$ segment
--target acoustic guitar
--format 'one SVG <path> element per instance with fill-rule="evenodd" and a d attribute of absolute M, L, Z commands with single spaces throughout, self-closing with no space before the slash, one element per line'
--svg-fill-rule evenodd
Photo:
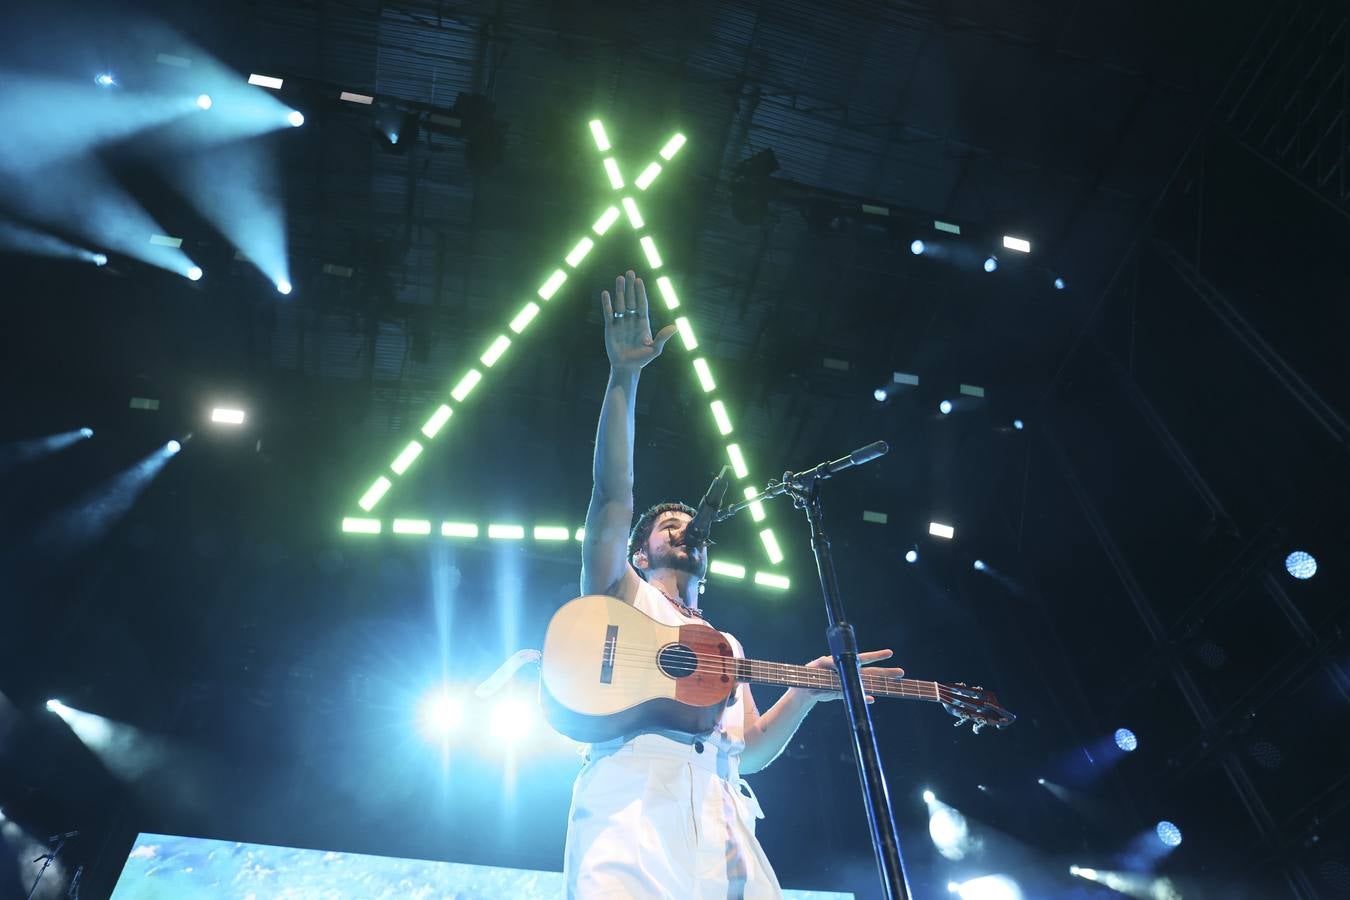
<path fill-rule="evenodd" d="M 634 733 L 657 730 L 699 735 L 713 731 L 736 685 L 741 682 L 840 691 L 840 676 L 833 670 L 735 657 L 731 644 L 722 633 L 700 621 L 678 626 L 664 625 L 631 605 L 610 596 L 592 595 L 571 600 L 555 613 L 547 630 L 541 659 L 540 698 L 546 720 L 559 732 L 578 741 L 595 743 Z M 896 697 L 941 703 L 960 725 L 970 722 L 976 733 L 989 724 L 1001 729 L 1014 722 L 1015 716 L 1000 706 L 994 694 L 979 687 L 885 676 L 862 669 L 865 692 L 876 697 Z"/>

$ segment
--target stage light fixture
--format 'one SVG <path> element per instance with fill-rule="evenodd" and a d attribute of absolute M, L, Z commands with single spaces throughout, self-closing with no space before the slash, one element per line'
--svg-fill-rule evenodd
<path fill-rule="evenodd" d="M 300 112 L 296 110 L 292 110 L 287 116 L 288 123 L 293 127 L 299 127 L 303 125 L 305 121 L 304 115 Z"/>
<path fill-rule="evenodd" d="M 68 707 L 61 701 L 57 699 L 48 699 L 45 704 L 45 708 L 49 711 L 60 714 L 68 710 Z"/>
<path fill-rule="evenodd" d="M 249 84 L 276 90 L 280 90 L 284 83 L 282 78 L 255 73 L 250 73 L 248 80 Z"/>
<path fill-rule="evenodd" d="M 1290 553 L 1286 558 L 1285 567 L 1289 575 L 1298 580 L 1307 580 L 1313 577 L 1317 571 L 1317 561 L 1309 552 L 1298 550 Z"/>
<path fill-rule="evenodd" d="M 911 549 L 906 552 L 905 557 L 904 557 L 907 563 L 916 563 L 918 559 L 918 555 L 917 550 Z"/>
<path fill-rule="evenodd" d="M 413 440 L 398 454 L 389 467 L 395 474 L 402 475 L 423 450 L 423 446 L 419 441 Z"/>
<path fill-rule="evenodd" d="M 1137 749 L 1138 743 L 1136 735 L 1129 728 L 1119 728 L 1113 733 L 1114 740 L 1119 749 L 1126 752 L 1131 752 Z"/>
<path fill-rule="evenodd" d="M 90 260 L 95 266 L 100 267 L 106 266 L 108 262 L 108 258 L 106 254 L 100 253 L 95 253 L 91 255 Z"/>
<path fill-rule="evenodd" d="M 973 568 L 977 571 L 985 571 L 987 567 L 985 563 L 981 559 L 976 559 L 973 564 Z"/>
<path fill-rule="evenodd" d="M 94 80 L 97 85 L 101 87 L 109 87 L 116 86 L 117 83 L 114 75 L 108 72 L 104 72 L 96 75 Z"/>
<path fill-rule="evenodd" d="M 94 435 L 94 430 L 88 427 L 80 428 L 80 434 L 82 438 L 87 439 L 91 439 Z"/>
<path fill-rule="evenodd" d="M 936 798 L 934 793 L 930 790 L 924 790 L 922 793 L 922 798 L 926 805 L 934 802 Z"/>
<path fill-rule="evenodd" d="M 1063 278 L 1057 277 L 1053 280 L 1053 286 L 1058 290 L 1065 290 L 1065 282 Z"/>
<path fill-rule="evenodd" d="M 922 255 L 925 251 L 925 245 L 924 241 L 917 239 L 912 241 L 910 247 L 911 253 L 915 255 Z"/>
<path fill-rule="evenodd" d="M 883 387 L 879 387 L 873 390 L 874 399 L 879 403 L 884 402 L 888 396 L 886 389 Z"/>
<path fill-rule="evenodd" d="M 951 402 L 947 400 L 943 400 L 939 405 L 939 410 L 943 415 L 947 415 L 951 413 L 953 406 Z"/>
<path fill-rule="evenodd" d="M 419 729 L 425 738 L 435 741 L 444 741 L 454 733 L 463 722 L 464 711 L 462 702 L 444 687 L 424 697 L 419 705 L 418 714 Z"/>
<path fill-rule="evenodd" d="M 525 531 L 524 526 L 520 525 L 506 524 L 488 524 L 487 534 L 490 539 L 505 540 L 523 540 L 525 536 Z"/>
<path fill-rule="evenodd" d="M 280 279 L 275 284 L 276 290 L 283 295 L 288 295 L 292 292 L 293 286 L 288 280 Z"/>
<path fill-rule="evenodd" d="M 181 451 L 182 447 L 181 443 L 179 441 L 170 439 L 166 444 L 164 450 L 170 455 L 175 455 Z"/>
<path fill-rule="evenodd" d="M 984 272 L 991 273 L 997 270 L 999 264 L 997 258 L 993 256 L 990 256 L 984 261 L 983 266 Z"/>
<path fill-rule="evenodd" d="M 947 539 L 952 539 L 954 536 L 954 527 L 936 522 L 930 522 L 929 531 L 930 535 Z"/>
<path fill-rule="evenodd" d="M 1014 428 L 1019 431 L 1024 430 L 1025 424 L 1023 420 L 1019 419 L 1014 419 L 1012 424 Z"/>
<path fill-rule="evenodd" d="M 731 434 L 733 430 L 731 422 L 723 401 L 719 400 L 714 400 L 710 405 L 716 425 L 720 434 L 725 436 Z"/>
<path fill-rule="evenodd" d="M 1174 848 L 1178 846 L 1182 843 L 1182 834 L 1180 829 L 1173 823 L 1166 820 L 1158 821 L 1155 831 L 1160 841 L 1166 846 Z"/>
<path fill-rule="evenodd" d="M 196 100 L 196 105 L 203 110 L 210 110 L 213 104 L 212 98 L 206 94 L 200 94 Z"/>
<path fill-rule="evenodd" d="M 211 421 L 215 423 L 235 425 L 243 424 L 245 420 L 245 411 L 241 409 L 229 408 L 212 408 Z"/>
<path fill-rule="evenodd" d="M 193 265 L 185 272 L 185 276 L 192 281 L 200 281 L 204 274 L 204 272 L 199 266 Z"/>
<path fill-rule="evenodd" d="M 535 526 L 533 529 L 533 536 L 536 541 L 567 541 L 572 537 L 572 533 L 570 529 L 564 526 Z"/>
<path fill-rule="evenodd" d="M 1003 247 L 1009 249 L 1024 253 L 1031 253 L 1031 248 L 1030 242 L 1024 239 L 1005 235 L 1003 238 Z"/>
<path fill-rule="evenodd" d="M 1041 777 L 1037 779 L 1038 786 L 1039 785 L 1044 786 L 1046 783 L 1046 779 L 1042 777 Z"/>
<path fill-rule="evenodd" d="M 713 574 L 738 579 L 744 579 L 746 573 L 746 569 L 743 565 L 726 562 L 718 560 L 712 560 L 709 564 L 709 572 Z"/>

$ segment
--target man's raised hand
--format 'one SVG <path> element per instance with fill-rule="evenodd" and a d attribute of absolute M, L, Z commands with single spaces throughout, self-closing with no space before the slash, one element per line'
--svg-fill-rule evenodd
<path fill-rule="evenodd" d="M 609 291 L 602 291 L 601 301 L 606 350 L 612 368 L 616 370 L 639 370 L 660 355 L 665 345 L 678 329 L 673 325 L 667 325 L 653 336 L 650 323 L 648 299 L 642 279 L 637 278 L 633 270 L 629 270 L 625 275 L 617 276 L 613 298 Z"/>

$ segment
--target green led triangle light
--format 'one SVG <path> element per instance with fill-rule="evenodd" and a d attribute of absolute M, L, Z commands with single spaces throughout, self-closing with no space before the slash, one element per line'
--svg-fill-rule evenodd
<path fill-rule="evenodd" d="M 554 269 L 537 290 L 535 296 L 510 318 L 507 328 L 486 346 L 475 367 L 470 367 L 456 382 L 447 399 L 436 407 L 419 431 L 425 439 L 402 444 L 390 464 L 362 490 L 356 503 L 362 513 L 342 518 L 342 533 L 367 535 L 396 534 L 401 538 L 437 536 L 453 540 L 478 539 L 483 533 L 491 540 L 526 540 L 530 534 L 536 542 L 562 543 L 569 528 L 552 521 L 539 523 L 529 530 L 523 525 L 487 524 L 485 529 L 474 523 L 393 518 L 388 522 L 372 515 L 390 491 L 424 455 L 422 451 L 444 431 L 455 429 L 461 420 L 453 415 L 492 372 L 509 363 L 511 346 L 533 323 L 575 270 L 612 232 L 619 220 L 626 220 L 646 260 L 666 310 L 684 310 L 650 229 L 650 221 L 640 211 L 633 193 L 648 191 L 688 141 L 678 133 L 664 144 L 659 155 L 666 165 L 653 161 L 641 170 L 630 189 L 613 154 L 611 140 L 599 119 L 587 123 L 597 149 L 603 156 L 601 163 L 612 192 L 620 195 L 616 204 L 609 204 L 591 227 L 591 233 L 570 244 L 561 267 Z M 692 359 L 692 368 L 719 434 L 726 438 L 725 452 L 746 497 L 753 496 L 757 488 L 748 482 L 750 470 L 724 402 L 717 397 L 717 383 L 705 357 Z M 767 562 L 776 567 L 784 560 L 773 531 L 764 524 L 765 513 L 757 503 L 753 517 Z M 687 351 L 694 351 L 699 345 L 691 318 L 683 313 L 674 318 L 680 342 Z M 788 590 L 789 580 L 776 571 L 755 571 L 752 583 L 773 590 Z M 726 563 L 710 567 L 710 575 L 745 581 L 749 573 L 743 565 Z M 584 532 L 576 528 L 572 539 L 580 541 Z"/>

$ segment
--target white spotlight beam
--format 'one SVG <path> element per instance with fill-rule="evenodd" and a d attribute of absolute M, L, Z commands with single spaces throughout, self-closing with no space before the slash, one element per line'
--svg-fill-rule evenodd
<path fill-rule="evenodd" d="M 0 246 L 27 254 L 56 258 L 80 259 L 90 262 L 95 262 L 95 254 L 48 233 L 7 222 L 0 222 Z"/>
<path fill-rule="evenodd" d="M 159 97 L 93 89 L 84 77 L 66 81 L 41 78 L 18 71 L 0 70 L 0 82 L 7 86 L 0 94 L 0 118 L 6 125 L 0 132 L 0 170 L 23 173 L 42 170 L 111 142 L 122 140 L 146 129 L 159 127 L 177 118 L 200 112 L 194 104 L 200 89 L 190 95 Z"/>
<path fill-rule="evenodd" d="M 125 256 L 184 276 L 192 264 L 182 249 L 151 243 L 150 236 L 164 234 L 164 229 L 93 160 L 71 160 L 56 172 L 41 172 L 39 177 L 19 177 L 10 182 L 8 199 L 24 217 L 75 232 L 95 243 Z"/>
<path fill-rule="evenodd" d="M 165 165 L 164 173 L 181 196 L 218 229 L 273 285 L 290 284 L 284 210 L 279 198 L 284 194 L 275 158 L 254 141 L 207 148 L 194 153 L 181 155 Z"/>

